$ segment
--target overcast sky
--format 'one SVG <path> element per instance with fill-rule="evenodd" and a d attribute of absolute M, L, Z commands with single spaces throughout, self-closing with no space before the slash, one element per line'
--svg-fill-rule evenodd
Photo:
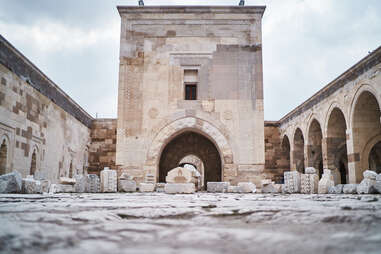
<path fill-rule="evenodd" d="M 246 0 L 246 5 L 267 5 L 263 21 L 263 42 L 265 113 L 265 120 L 278 120 L 377 47 L 381 45 L 381 0 Z M 117 117 L 118 64 L 120 25 L 120 19 L 115 5 L 137 5 L 137 0 L 0 0 L 0 33 L 47 75 L 88 112 L 94 117 L 97 112 L 99 117 Z M 174 4 L 179 5 L 237 5 L 239 0 L 182 1 L 178 0 L 145 0 L 146 5 Z"/>

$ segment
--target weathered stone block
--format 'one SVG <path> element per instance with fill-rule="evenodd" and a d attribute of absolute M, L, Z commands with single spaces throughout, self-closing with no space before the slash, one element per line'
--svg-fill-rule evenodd
<path fill-rule="evenodd" d="M 154 192 L 155 190 L 155 184 L 151 183 L 140 183 L 139 186 L 139 191 L 142 192 Z"/>
<path fill-rule="evenodd" d="M 262 193 L 281 193 L 282 191 L 282 185 L 278 184 L 270 183 L 271 184 L 267 184 L 261 187 L 263 188 L 261 189 Z"/>
<path fill-rule="evenodd" d="M 343 193 L 346 194 L 357 194 L 357 184 L 345 184 L 343 188 Z"/>
<path fill-rule="evenodd" d="M 378 175 L 375 171 L 367 170 L 366 169 L 363 173 L 364 180 L 365 179 L 367 179 L 376 180 L 376 179 Z"/>
<path fill-rule="evenodd" d="M 87 176 L 87 181 L 86 188 L 86 192 L 91 193 L 99 193 L 100 191 L 100 181 L 98 176 L 94 174 L 90 174 L 88 175 Z"/>
<path fill-rule="evenodd" d="M 56 188 L 56 191 L 53 193 L 74 193 L 75 191 L 74 185 L 64 184 L 57 184 L 55 188 Z"/>
<path fill-rule="evenodd" d="M 301 189 L 300 173 L 296 171 L 287 171 L 289 172 L 284 172 L 284 182 L 285 180 L 284 186 L 285 184 L 284 189 L 285 193 L 300 193 Z"/>
<path fill-rule="evenodd" d="M 381 194 L 381 181 L 376 181 L 375 186 L 374 184 L 374 188 L 375 188 L 377 192 Z"/>
<path fill-rule="evenodd" d="M 156 192 L 162 192 L 160 193 L 165 192 L 165 183 L 157 183 L 156 186 Z"/>
<path fill-rule="evenodd" d="M 41 182 L 41 189 L 42 193 L 48 193 L 50 189 L 51 182 L 48 180 L 43 180 L 39 181 Z"/>
<path fill-rule="evenodd" d="M 155 175 L 151 174 L 146 174 L 145 177 L 145 182 L 148 183 L 155 183 Z"/>
<path fill-rule="evenodd" d="M 375 189 L 376 181 L 374 180 L 369 178 L 364 178 L 361 182 L 357 187 L 357 193 L 360 194 L 375 194 L 378 192 L 376 188 Z M 363 176 L 365 177 L 365 175 Z M 375 179 L 375 177 L 373 178 Z"/>
<path fill-rule="evenodd" d="M 256 185 L 250 182 L 239 182 L 237 186 L 240 188 L 240 192 L 243 193 L 255 193 L 256 191 Z"/>
<path fill-rule="evenodd" d="M 108 193 L 118 192 L 117 191 L 117 173 L 115 170 L 111 170 L 106 168 L 102 171 L 101 172 L 101 192 Z"/>
<path fill-rule="evenodd" d="M 322 177 L 319 182 L 318 187 L 318 193 L 321 194 L 328 194 L 328 189 L 331 187 L 335 186 L 333 178 L 333 175 L 331 174 L 331 170 L 327 169 L 324 169 L 324 173 Z"/>
<path fill-rule="evenodd" d="M 378 174 L 376 177 L 376 181 L 380 181 L 381 183 L 381 174 Z"/>
<path fill-rule="evenodd" d="M 169 183 L 188 183 L 192 182 L 193 175 L 191 170 L 182 167 L 178 167 L 169 171 L 166 177 L 166 182 Z"/>
<path fill-rule="evenodd" d="M 132 180 L 128 180 L 120 179 L 119 182 L 118 187 L 118 191 L 121 192 L 136 192 L 137 188 L 137 186 L 136 182 Z"/>
<path fill-rule="evenodd" d="M 20 193 L 22 190 L 22 177 L 20 173 L 16 171 L 13 171 L 13 172 L 0 176 L 0 193 Z"/>
<path fill-rule="evenodd" d="M 165 186 L 164 191 L 165 189 L 165 193 L 170 194 L 188 194 L 195 193 L 195 184 L 193 183 L 166 183 Z"/>
<path fill-rule="evenodd" d="M 74 185 L 75 183 L 75 179 L 73 178 L 64 177 L 60 177 L 60 181 L 59 182 L 60 184 L 69 185 Z"/>
<path fill-rule="evenodd" d="M 343 193 L 343 189 L 344 185 L 343 184 L 339 184 L 339 185 L 329 187 L 328 192 L 330 194 L 341 194 Z"/>
<path fill-rule="evenodd" d="M 22 179 L 22 192 L 25 194 L 38 194 L 42 193 L 41 185 L 40 181 L 29 178 L 24 178 L 26 179 Z"/>
<path fill-rule="evenodd" d="M 319 177 L 317 174 L 301 174 L 301 193 L 306 194 L 314 194 L 318 193 Z"/>
<path fill-rule="evenodd" d="M 230 185 L 230 183 L 228 182 L 207 182 L 207 192 L 216 193 L 223 193 L 228 192 L 228 188 Z"/>
<path fill-rule="evenodd" d="M 241 192 L 241 188 L 239 186 L 235 186 L 229 185 L 228 188 L 228 192 L 231 193 L 239 193 Z"/>
<path fill-rule="evenodd" d="M 305 174 L 317 174 L 317 170 L 313 167 L 307 167 L 305 170 Z"/>
<path fill-rule="evenodd" d="M 83 175 L 75 175 L 75 178 L 74 176 L 76 183 L 75 181 L 74 188 L 76 193 L 82 193 L 86 192 L 86 190 L 87 178 Z"/>

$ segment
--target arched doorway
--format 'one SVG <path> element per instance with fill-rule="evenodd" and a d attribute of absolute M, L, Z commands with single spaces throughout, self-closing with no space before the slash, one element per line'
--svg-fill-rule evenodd
<path fill-rule="evenodd" d="M 380 141 L 374 145 L 370 152 L 368 162 L 369 160 L 369 169 L 374 171 L 378 173 L 379 175 L 381 172 L 381 141 Z"/>
<path fill-rule="evenodd" d="M 378 102 L 375 96 L 369 91 L 363 91 L 357 99 L 353 113 L 353 120 L 352 125 L 354 156 L 355 157 L 356 181 L 359 182 L 363 178 L 362 174 L 364 170 L 369 169 L 369 158 L 370 150 L 365 149 L 368 143 L 372 142 L 376 136 L 381 135 L 380 110 Z M 375 149 L 377 150 L 377 146 Z"/>
<path fill-rule="evenodd" d="M 286 134 L 283 138 L 281 146 L 282 151 L 281 156 L 281 165 L 282 169 L 286 170 L 290 170 L 291 167 L 290 162 L 290 144 L 289 139 Z"/>
<path fill-rule="evenodd" d="M 341 179 L 341 183 L 345 184 L 349 182 L 348 167 L 347 145 L 346 142 L 346 123 L 345 118 L 343 113 L 340 109 L 336 107 L 331 112 L 328 120 L 327 129 L 327 136 L 326 140 L 327 150 L 327 168 L 334 169 L 338 169 L 340 173 Z"/>
<path fill-rule="evenodd" d="M 36 150 L 33 150 L 31 161 L 30 174 L 30 175 L 34 175 L 37 169 L 37 157 Z"/>
<path fill-rule="evenodd" d="M 8 148 L 7 144 L 6 139 L 3 139 L 3 140 L 0 146 L 0 175 L 6 174 L 7 173 L 7 169 L 8 153 Z"/>
<path fill-rule="evenodd" d="M 73 164 L 71 160 L 69 171 L 69 178 L 73 178 Z"/>
<path fill-rule="evenodd" d="M 293 159 L 294 169 L 301 173 L 304 173 L 305 166 L 304 163 L 304 139 L 303 134 L 300 128 L 297 128 L 294 135 L 294 144 Z"/>
<path fill-rule="evenodd" d="M 189 155 L 194 155 L 201 159 L 204 166 L 204 186 L 208 182 L 216 182 L 221 181 L 222 175 L 222 165 L 220 155 L 215 145 L 206 137 L 198 133 L 191 131 L 187 131 L 175 137 L 166 145 L 161 154 L 159 165 L 159 182 L 165 182 L 165 178 L 170 170 L 178 166 L 183 158 Z"/>
<path fill-rule="evenodd" d="M 319 123 L 315 118 L 311 123 L 309 128 L 308 135 L 308 144 L 307 148 L 308 164 L 309 167 L 313 167 L 319 171 L 319 177 L 321 178 L 323 171 L 323 167 L 322 146 L 322 131 L 321 127 Z"/>

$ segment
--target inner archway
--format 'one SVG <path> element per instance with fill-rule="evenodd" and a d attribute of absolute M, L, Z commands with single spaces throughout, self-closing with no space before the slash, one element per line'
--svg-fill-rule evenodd
<path fill-rule="evenodd" d="M 193 155 L 188 155 L 183 158 L 179 163 L 179 166 L 182 167 L 186 167 L 189 165 L 194 166 L 192 167 L 198 171 L 200 175 L 200 179 L 199 188 L 202 189 L 204 188 L 204 179 L 205 174 L 204 165 L 201 159 L 197 157 L 198 156 L 191 154 Z"/>
<path fill-rule="evenodd" d="M 304 139 L 302 131 L 298 128 L 295 132 L 294 137 L 294 144 L 293 159 L 294 169 L 301 173 L 304 173 L 305 166 L 304 163 Z"/>
<path fill-rule="evenodd" d="M 374 171 L 378 173 L 379 175 L 381 172 L 381 141 L 380 141 L 374 145 L 369 155 L 369 169 Z"/>
<path fill-rule="evenodd" d="M 195 155 L 201 160 L 204 166 L 204 185 L 205 187 L 207 182 L 217 182 L 221 181 L 222 175 L 222 164 L 220 155 L 215 145 L 206 137 L 198 133 L 191 131 L 187 131 L 173 138 L 164 148 L 161 155 L 159 165 L 159 182 L 164 182 L 168 172 L 172 169 L 177 167 L 183 158 L 189 155 Z"/>
<path fill-rule="evenodd" d="M 7 170 L 8 151 L 7 143 L 5 138 L 1 144 L 0 149 L 0 175 L 6 174 Z"/>
<path fill-rule="evenodd" d="M 326 140 L 327 150 L 327 168 L 332 169 L 338 169 L 340 173 L 341 179 L 341 183 L 345 184 L 349 182 L 348 173 L 348 158 L 347 154 L 346 133 L 346 123 L 344 115 L 340 109 L 336 107 L 331 111 L 328 122 L 327 129 L 327 136 Z"/>
<path fill-rule="evenodd" d="M 290 145 L 289 138 L 285 135 L 283 138 L 281 146 L 281 165 L 282 169 L 287 170 L 287 171 L 290 170 Z"/>
<path fill-rule="evenodd" d="M 32 154 L 31 162 L 30 175 L 34 175 L 36 171 L 37 167 L 37 159 L 36 150 L 34 150 Z"/>
<path fill-rule="evenodd" d="M 308 144 L 307 148 L 308 160 L 308 166 L 316 168 L 319 172 L 319 177 L 321 178 L 323 171 L 323 167 L 322 146 L 322 132 L 321 127 L 319 123 L 315 118 L 311 123 L 308 133 Z"/>
<path fill-rule="evenodd" d="M 358 164 L 355 166 L 356 172 L 356 181 L 359 182 L 363 178 L 362 174 L 364 170 L 369 169 L 369 152 L 371 151 L 365 149 L 368 143 L 372 141 L 374 137 L 381 134 L 380 114 L 380 110 L 378 102 L 376 98 L 372 93 L 368 91 L 363 91 L 360 95 L 357 100 L 354 110 L 353 114 L 352 131 L 353 135 L 354 153 L 356 159 L 355 163 Z"/>

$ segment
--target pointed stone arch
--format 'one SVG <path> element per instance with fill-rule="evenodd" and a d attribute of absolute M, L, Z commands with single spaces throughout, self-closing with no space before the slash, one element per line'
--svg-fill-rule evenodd
<path fill-rule="evenodd" d="M 173 121 L 158 131 L 149 147 L 145 162 L 145 168 L 151 168 L 156 174 L 158 180 L 159 178 L 159 163 L 162 152 L 170 141 L 175 137 L 182 133 L 189 131 L 200 134 L 212 142 L 216 148 L 220 156 L 221 161 L 222 179 L 223 180 L 224 167 L 234 163 L 233 152 L 226 136 L 216 127 L 208 121 L 194 117 L 186 117 Z"/>
<path fill-rule="evenodd" d="M 295 130 L 293 138 L 293 169 L 298 171 L 299 172 L 304 173 L 305 165 L 304 146 L 305 142 L 303 133 L 301 129 L 302 128 L 297 127 Z"/>
<path fill-rule="evenodd" d="M 2 175 L 8 173 L 10 148 L 9 144 L 10 145 L 8 137 L 5 135 L 1 137 L 0 142 L 0 175 Z"/>
<path fill-rule="evenodd" d="M 319 177 L 321 177 L 323 172 L 323 162 L 322 147 L 322 143 L 323 135 L 321 125 L 317 119 L 313 117 L 309 124 L 308 128 L 307 153 L 307 163 L 308 167 L 313 167 L 318 170 L 319 174 Z"/>

